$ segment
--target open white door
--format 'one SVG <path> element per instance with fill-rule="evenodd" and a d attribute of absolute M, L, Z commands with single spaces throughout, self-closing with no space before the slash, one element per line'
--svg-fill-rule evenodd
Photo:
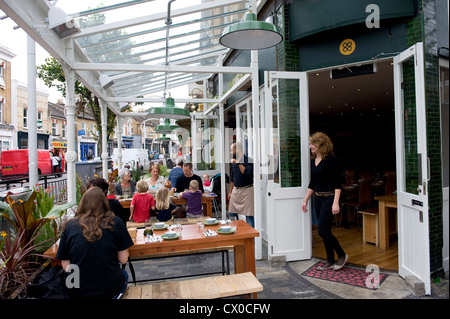
<path fill-rule="evenodd" d="M 264 148 L 266 157 L 261 160 L 268 165 L 262 168 L 263 174 L 267 174 L 267 217 L 268 239 L 268 256 L 285 256 L 287 261 L 311 259 L 311 221 L 310 214 L 304 214 L 301 210 L 302 201 L 306 193 L 309 180 L 309 113 L 307 75 L 303 72 L 265 72 L 265 139 L 261 142 L 266 143 Z M 290 116 L 290 120 L 285 118 Z"/>
<path fill-rule="evenodd" d="M 411 275 L 416 277 L 425 283 L 425 294 L 431 294 L 430 279 L 429 225 L 428 193 L 429 169 L 427 154 L 424 69 L 423 43 L 417 43 L 394 58 L 394 80 L 395 102 L 397 182 L 398 230 L 399 275 L 403 277 Z"/>

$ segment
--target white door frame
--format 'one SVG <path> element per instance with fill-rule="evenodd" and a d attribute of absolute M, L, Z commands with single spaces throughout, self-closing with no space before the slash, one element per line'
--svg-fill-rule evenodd
<path fill-rule="evenodd" d="M 262 163 L 271 163 L 262 168 L 262 173 L 268 175 L 266 197 L 267 211 L 268 254 L 269 258 L 277 256 L 285 256 L 287 261 L 310 259 L 312 254 L 311 233 L 311 215 L 301 212 L 301 203 L 306 193 L 309 180 L 310 163 L 309 158 L 309 98 L 306 72 L 273 72 L 265 71 L 265 100 L 264 104 L 265 114 L 265 144 L 265 156 L 261 158 Z M 301 187 L 281 187 L 281 173 L 279 183 L 274 182 L 275 173 L 280 165 L 276 159 L 279 153 L 278 148 L 279 144 L 273 141 L 277 139 L 279 124 L 274 130 L 272 125 L 273 117 L 273 88 L 278 86 L 278 79 L 290 79 L 299 81 L 299 108 L 298 121 L 301 146 L 300 150 L 301 180 Z M 278 97 L 276 103 L 277 120 L 279 113 Z M 277 97 L 280 95 L 277 88 Z"/>
<path fill-rule="evenodd" d="M 425 87 L 423 43 L 417 43 L 395 57 L 394 58 L 394 80 L 396 145 L 398 227 L 399 275 L 403 277 L 412 275 L 424 282 L 426 294 L 431 294 L 430 271 L 429 230 L 428 184 L 429 178 L 429 162 L 427 155 Z M 412 115 L 405 109 L 403 101 L 403 70 L 402 63 L 410 58 L 414 59 L 416 110 L 417 151 L 418 171 L 417 190 L 407 190 L 406 179 L 406 150 L 414 152 L 415 140 L 405 141 L 404 124 Z"/>

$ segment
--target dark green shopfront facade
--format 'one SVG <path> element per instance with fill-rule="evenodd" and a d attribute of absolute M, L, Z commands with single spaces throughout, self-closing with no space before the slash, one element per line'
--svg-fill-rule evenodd
<path fill-rule="evenodd" d="M 323 0 L 295 0 L 291 1 L 267 1 L 259 13 L 259 21 L 271 16 L 285 38 L 277 47 L 259 51 L 260 85 L 264 81 L 263 70 L 290 71 L 309 71 L 389 58 L 398 54 L 419 41 L 424 43 L 425 63 L 426 116 L 428 158 L 430 159 L 430 179 L 428 187 L 429 201 L 430 269 L 432 277 L 441 275 L 443 271 L 443 187 L 448 187 L 448 170 L 442 160 L 442 147 L 440 85 L 440 59 L 448 60 L 448 2 L 437 0 L 377 0 L 347 0 L 343 1 Z M 299 124 L 297 118 L 291 114 L 290 107 L 299 107 L 288 103 L 282 103 L 286 109 L 279 109 L 280 143 L 286 143 L 285 147 L 280 147 L 280 165 L 286 167 L 286 171 L 295 172 L 294 154 L 299 154 L 300 143 L 291 137 Z M 228 61 L 227 65 L 237 65 L 250 60 L 250 52 L 233 52 Z M 296 186 L 301 180 L 294 177 L 281 179 L 292 186 Z M 243 95 L 228 99 L 229 107 Z M 366 11 L 369 5 L 375 5 L 379 11 Z M 395 168 L 395 163 L 389 162 L 387 166 L 391 165 Z M 380 18 L 376 26 L 374 18 Z M 395 135 L 393 128 L 389 135 Z M 289 176 L 299 176 L 300 172 Z M 370 124 L 366 129 L 371 130 Z M 371 122 L 376 123 L 376 118 Z"/>

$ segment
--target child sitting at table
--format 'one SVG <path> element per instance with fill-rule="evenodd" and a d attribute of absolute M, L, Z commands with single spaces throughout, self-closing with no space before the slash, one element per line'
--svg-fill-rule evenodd
<path fill-rule="evenodd" d="M 173 214 L 176 207 L 171 201 L 169 197 L 169 190 L 165 187 L 158 190 L 156 196 L 156 212 L 158 221 L 163 222 L 163 221 L 167 221 L 172 219 L 172 214 Z"/>
<path fill-rule="evenodd" d="M 189 185 L 189 190 L 188 192 L 184 192 L 180 194 L 181 196 L 182 197 L 187 199 L 187 206 L 188 208 L 186 213 L 186 217 L 189 218 L 195 218 L 203 215 L 201 200 L 202 200 L 202 193 L 199 189 L 199 185 L 198 181 L 194 180 L 192 180 Z"/>
<path fill-rule="evenodd" d="M 141 180 L 136 184 L 136 188 L 138 193 L 134 194 L 131 202 L 130 209 L 130 220 L 141 223 L 146 221 L 146 220 L 150 219 L 150 209 L 155 209 L 155 201 L 152 195 L 147 193 L 148 189 L 149 189 L 148 184 L 145 180 Z"/>

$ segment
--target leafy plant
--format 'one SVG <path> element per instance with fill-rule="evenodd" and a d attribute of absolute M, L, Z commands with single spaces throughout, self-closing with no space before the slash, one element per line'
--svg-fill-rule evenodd
<path fill-rule="evenodd" d="M 160 171 L 160 175 L 167 179 L 168 175 L 169 177 L 169 172 L 167 168 L 167 166 L 159 164 L 161 165 L 159 165 Z"/>
<path fill-rule="evenodd" d="M 0 260 L 1 264 L 0 271 L 0 299 L 5 299 L 10 298 L 11 294 L 18 289 L 26 289 L 31 274 L 35 269 L 34 265 L 39 265 L 35 262 L 31 261 L 31 257 L 38 246 L 33 244 L 35 238 L 27 242 L 23 246 L 24 239 L 27 235 L 25 230 L 21 229 L 17 234 L 13 242 L 11 236 L 4 236 L 2 242 L 0 254 Z"/>
<path fill-rule="evenodd" d="M 41 218 L 47 217 L 54 207 L 58 210 L 67 210 L 66 205 L 58 205 L 54 206 L 54 195 L 50 187 L 45 189 L 41 187 L 37 190 L 35 190 L 36 194 L 36 207 L 34 211 L 33 215 L 36 219 Z M 61 220 L 63 213 L 62 211 L 60 216 L 51 220 L 43 225 L 38 233 L 36 241 L 41 242 L 47 242 L 47 245 L 40 247 L 39 252 L 44 252 L 58 237 L 58 225 L 62 224 Z"/>
<path fill-rule="evenodd" d="M 3 231 L 0 234 L 1 237 L 0 242 L 0 253 L 3 249 L 3 247 L 5 242 L 5 238 L 7 235 L 7 233 Z M 6 263 L 11 257 L 10 255 L 6 260 L 0 259 L 0 263 L 3 263 L 0 265 L 0 269 L 3 268 L 3 267 Z"/>
<path fill-rule="evenodd" d="M 40 211 L 36 212 L 36 207 L 35 200 L 38 192 L 30 191 L 25 193 L 16 195 L 7 195 L 6 202 L 0 202 L 0 211 L 2 211 L 1 217 L 8 221 L 15 230 L 16 234 L 23 233 L 21 237 L 22 241 L 22 246 L 24 246 L 34 239 L 37 234 L 42 227 L 51 220 L 58 218 L 62 215 L 65 210 L 75 205 L 75 203 L 68 203 L 52 207 L 49 211 L 43 212 Z"/>

